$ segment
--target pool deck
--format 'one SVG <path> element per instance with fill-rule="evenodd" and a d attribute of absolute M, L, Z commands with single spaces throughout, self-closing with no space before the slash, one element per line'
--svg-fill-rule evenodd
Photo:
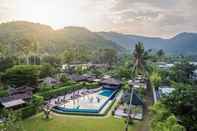
<path fill-rule="evenodd" d="M 121 91 L 123 90 L 119 91 L 115 99 L 116 99 L 109 111 L 108 111 L 106 115 L 102 116 L 93 116 L 95 115 L 92 116 L 78 115 L 62 114 L 61 114 L 54 112 L 50 113 L 55 116 L 69 117 L 73 117 L 86 118 L 91 118 L 96 119 L 101 118 L 99 119 L 106 118 L 110 117 L 112 112 L 116 105 L 117 105 L 118 101 L 120 101 L 122 94 L 123 96 L 123 91 Z M 111 102 L 107 102 L 109 103 L 103 108 L 109 108 L 109 106 L 110 106 L 112 101 Z M 105 111 L 103 110 L 105 109 L 101 110 L 101 112 Z"/>

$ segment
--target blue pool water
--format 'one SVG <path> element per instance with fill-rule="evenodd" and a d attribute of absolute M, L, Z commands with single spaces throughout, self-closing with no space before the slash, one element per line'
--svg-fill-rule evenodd
<path fill-rule="evenodd" d="M 105 89 L 101 90 L 101 92 L 99 94 L 99 95 L 109 97 L 113 94 L 114 91 L 112 90 Z"/>

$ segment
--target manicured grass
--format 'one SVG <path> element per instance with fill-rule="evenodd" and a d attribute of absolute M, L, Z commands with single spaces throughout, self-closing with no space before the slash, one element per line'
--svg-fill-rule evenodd
<path fill-rule="evenodd" d="M 24 128 L 28 131 L 124 131 L 125 123 L 124 124 L 124 119 L 117 119 L 111 116 L 106 118 L 104 118 L 98 117 L 100 118 L 92 117 L 94 118 L 86 117 L 81 117 L 63 116 L 54 116 L 54 114 L 50 120 L 47 120 L 43 119 L 43 114 L 38 114 L 40 115 L 37 115 L 24 121 Z M 132 125 L 129 127 L 129 131 L 138 131 L 134 128 L 139 124 L 135 123 L 137 124 Z"/>

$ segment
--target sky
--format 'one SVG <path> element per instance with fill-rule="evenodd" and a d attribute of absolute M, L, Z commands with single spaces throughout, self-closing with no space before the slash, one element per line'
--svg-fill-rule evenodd
<path fill-rule="evenodd" d="M 62 28 L 66 26 L 80 26 L 85 27 L 93 31 L 111 31 L 129 34 L 134 34 L 139 35 L 161 37 L 168 38 L 166 37 L 171 37 L 181 32 L 197 32 L 197 0 L 0 0 L 0 22 L 15 21 L 22 20 L 45 24 L 49 25 L 56 29 Z"/>

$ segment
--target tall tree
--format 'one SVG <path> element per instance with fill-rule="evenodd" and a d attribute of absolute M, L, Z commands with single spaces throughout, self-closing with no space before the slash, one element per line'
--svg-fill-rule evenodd
<path fill-rule="evenodd" d="M 117 58 L 117 54 L 116 50 L 112 49 L 104 49 L 103 52 L 100 53 L 103 53 L 103 57 L 104 63 L 108 64 L 110 68 L 112 65 L 112 64 L 116 62 Z"/>
<path fill-rule="evenodd" d="M 135 45 L 135 47 L 133 53 L 133 58 L 134 56 L 133 61 L 134 59 L 133 64 L 134 62 L 133 70 L 134 74 L 138 75 L 139 74 L 144 74 L 145 73 L 144 70 L 144 48 L 143 43 L 139 42 Z"/>
<path fill-rule="evenodd" d="M 165 55 L 165 51 L 164 53 L 163 49 L 161 49 L 157 51 L 157 55 L 160 61 L 162 60 Z"/>
<path fill-rule="evenodd" d="M 172 113 L 174 113 L 181 122 L 181 124 L 185 126 L 188 131 L 196 131 L 197 129 L 197 121 L 196 123 L 197 117 L 197 86 L 194 86 L 187 84 L 176 83 L 172 85 L 175 89 L 173 92 L 168 95 L 164 97 L 163 98 L 162 102 L 169 108 Z"/>
<path fill-rule="evenodd" d="M 5 118 L 5 122 L 4 120 L 2 124 L 1 122 L 1 125 L 0 130 L 3 131 L 25 131 L 21 121 L 21 118 L 18 116 L 21 116 L 17 113 L 11 110 L 3 110 L 1 113 L 1 118 Z"/>
<path fill-rule="evenodd" d="M 186 83 L 190 82 L 190 79 L 192 75 L 194 70 L 195 70 L 195 66 L 190 64 L 190 63 L 186 61 L 183 61 L 181 62 L 174 65 L 176 66 L 172 67 L 170 74 L 171 79 L 177 82 L 182 82 Z"/>

